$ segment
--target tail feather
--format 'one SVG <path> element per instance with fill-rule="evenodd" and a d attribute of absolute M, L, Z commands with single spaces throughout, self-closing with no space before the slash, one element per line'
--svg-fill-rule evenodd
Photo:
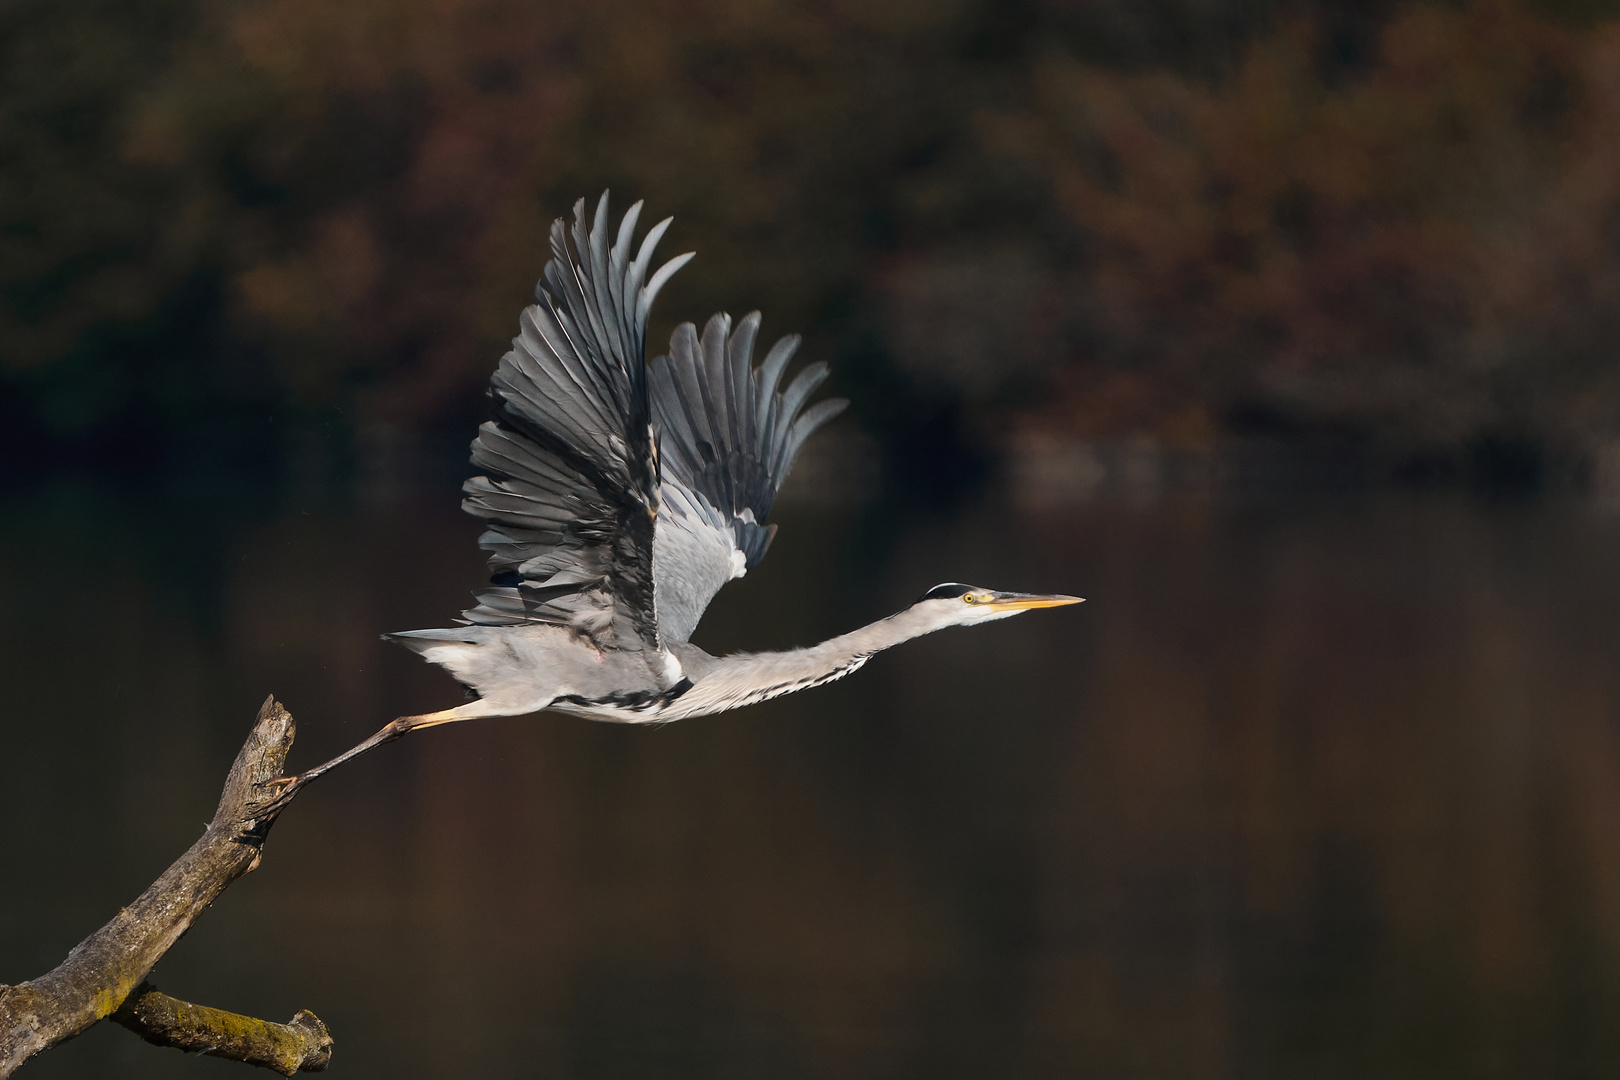
<path fill-rule="evenodd" d="M 382 640 L 397 643 L 420 655 L 424 655 L 429 650 L 447 645 L 476 646 L 480 645 L 473 627 L 460 627 L 393 632 L 381 635 Z"/>

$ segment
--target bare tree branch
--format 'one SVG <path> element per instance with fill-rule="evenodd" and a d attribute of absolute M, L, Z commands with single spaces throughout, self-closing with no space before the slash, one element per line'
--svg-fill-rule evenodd
<path fill-rule="evenodd" d="M 190 1052 L 217 1056 L 269 1068 L 289 1077 L 300 1071 L 322 1071 L 329 1062 L 333 1040 L 325 1024 L 309 1011 L 300 1011 L 285 1025 L 185 1002 L 168 996 L 147 983 L 138 988 L 110 1018 L 155 1045 L 175 1047 Z"/>
<path fill-rule="evenodd" d="M 8 1077 L 26 1059 L 76 1035 L 118 1010 L 141 984 L 158 960 L 228 886 L 258 866 L 265 837 L 286 801 L 270 807 L 283 786 L 278 784 L 296 729 L 291 715 L 271 697 L 261 707 L 254 727 L 228 775 L 214 818 L 200 839 L 130 906 L 122 909 L 114 919 L 75 947 L 61 965 L 39 978 L 13 986 L 0 986 L 0 1078 Z M 272 1025 L 246 1018 L 235 1018 L 273 1030 L 255 1049 L 224 1055 L 267 1065 L 280 1060 L 274 1041 L 308 1014 L 302 1013 L 289 1025 Z M 326 1047 L 299 1064 L 306 1068 L 322 1068 L 330 1055 L 330 1035 L 312 1016 Z M 151 1041 L 161 1025 L 156 1022 L 140 1032 Z M 159 995 L 184 1011 L 198 1009 Z M 201 1010 L 216 1017 L 233 1017 L 215 1010 Z M 179 1041 L 174 1044 L 196 1049 L 195 1044 Z M 155 1014 L 160 1002 L 150 1002 Z"/>

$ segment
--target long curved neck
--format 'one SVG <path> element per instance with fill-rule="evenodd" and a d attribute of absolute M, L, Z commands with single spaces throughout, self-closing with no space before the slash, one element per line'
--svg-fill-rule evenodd
<path fill-rule="evenodd" d="M 848 633 L 830 639 L 807 650 L 812 652 L 825 649 L 855 653 L 870 656 L 894 646 L 935 631 L 944 627 L 932 612 L 913 606 Z"/>
<path fill-rule="evenodd" d="M 941 628 L 939 623 L 914 607 L 812 646 L 779 652 L 743 653 L 714 658 L 701 673 L 693 673 L 694 687 L 675 702 L 660 718 L 671 719 L 708 714 L 755 703 L 832 681 L 859 669 L 873 654 Z"/>

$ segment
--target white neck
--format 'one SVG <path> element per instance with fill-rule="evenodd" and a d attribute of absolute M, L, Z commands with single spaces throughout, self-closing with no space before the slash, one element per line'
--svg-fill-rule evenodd
<path fill-rule="evenodd" d="M 940 621 L 937 614 L 914 607 L 810 647 L 779 652 L 743 653 L 721 657 L 694 679 L 694 687 L 658 715 L 661 721 L 710 714 L 762 701 L 835 680 L 860 668 L 873 654 L 952 624 Z"/>

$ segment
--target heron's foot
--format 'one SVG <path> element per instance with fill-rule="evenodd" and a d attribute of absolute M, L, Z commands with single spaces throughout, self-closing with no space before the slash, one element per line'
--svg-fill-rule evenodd
<path fill-rule="evenodd" d="M 261 788 L 276 788 L 267 802 L 254 805 L 249 820 L 262 820 L 284 809 L 303 787 L 334 768 L 376 747 L 395 740 L 416 729 L 430 727 L 466 718 L 459 710 L 452 709 L 434 713 L 398 717 L 366 740 L 330 761 L 310 769 L 294 777 L 286 777 L 266 782 Z"/>
<path fill-rule="evenodd" d="M 303 776 L 275 778 L 257 786 L 271 797 L 266 801 L 253 804 L 250 812 L 252 820 L 259 820 L 277 814 L 286 807 L 305 785 L 307 781 Z"/>

